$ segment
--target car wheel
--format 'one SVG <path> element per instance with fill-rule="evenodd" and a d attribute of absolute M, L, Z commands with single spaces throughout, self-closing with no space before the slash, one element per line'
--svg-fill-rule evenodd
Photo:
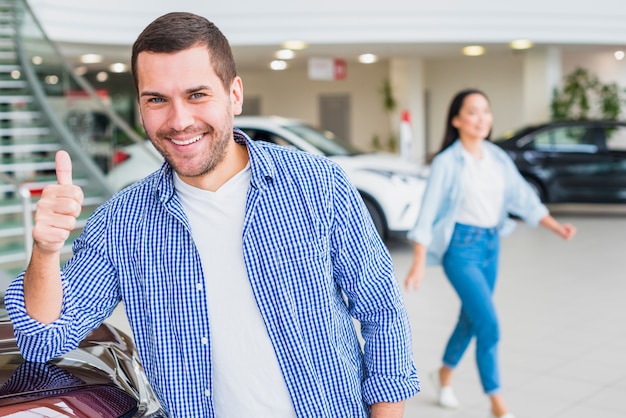
<path fill-rule="evenodd" d="M 543 188 L 539 183 L 538 181 L 531 178 L 525 178 L 531 188 L 539 198 L 542 202 L 546 202 L 546 194 Z"/>
<path fill-rule="evenodd" d="M 386 227 L 384 218 L 379 208 L 373 201 L 368 198 L 364 198 L 364 202 L 367 209 L 371 217 L 376 230 L 381 238 L 384 239 L 386 238 Z"/>

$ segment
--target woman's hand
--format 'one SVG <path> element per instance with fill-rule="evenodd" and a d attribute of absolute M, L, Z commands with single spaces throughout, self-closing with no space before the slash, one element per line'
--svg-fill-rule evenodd
<path fill-rule="evenodd" d="M 566 240 L 570 240 L 576 233 L 576 229 L 573 225 L 569 224 L 561 224 L 557 221 L 550 215 L 546 215 L 541 221 L 540 224 L 544 227 L 558 235 L 562 238 Z"/>
<path fill-rule="evenodd" d="M 576 233 L 576 229 L 573 225 L 569 224 L 561 224 L 563 225 L 559 225 L 559 227 L 555 232 L 562 238 L 566 240 L 570 240 Z"/>
<path fill-rule="evenodd" d="M 405 280 L 405 288 L 408 292 L 413 289 L 417 290 L 423 278 L 425 269 L 424 263 L 420 263 L 418 264 L 414 263 Z"/>
<path fill-rule="evenodd" d="M 426 247 L 418 243 L 414 243 L 414 252 L 413 263 L 409 272 L 405 280 L 405 289 L 408 291 L 415 289 L 417 290 L 424 276 L 425 271 Z"/>

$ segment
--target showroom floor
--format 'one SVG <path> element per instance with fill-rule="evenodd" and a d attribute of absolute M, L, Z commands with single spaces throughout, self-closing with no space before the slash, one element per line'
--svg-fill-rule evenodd
<path fill-rule="evenodd" d="M 626 270 L 626 213 L 619 211 L 573 213 L 565 208 L 555 217 L 576 225 L 579 233 L 572 242 L 564 242 L 544 229 L 534 229 L 521 224 L 514 234 L 502 241 L 500 277 L 495 296 L 500 317 L 502 338 L 500 351 L 503 391 L 506 401 L 517 418 L 622 418 L 626 416 Z M 404 293 L 411 320 L 415 359 L 422 383 L 422 392 L 407 402 L 405 417 L 444 418 L 487 418 L 489 406 L 486 397 L 481 392 L 471 347 L 457 370 L 454 386 L 462 407 L 454 411 L 441 409 L 435 405 L 435 392 L 427 375 L 437 368 L 444 345 L 458 313 L 458 301 L 440 268 L 428 267 L 422 288 L 418 292 Z M 388 243 L 396 268 L 399 281 L 403 281 L 411 260 L 411 246 L 404 242 L 393 241 Z M 118 311 L 110 321 L 127 330 L 128 326 L 122 312 Z"/>

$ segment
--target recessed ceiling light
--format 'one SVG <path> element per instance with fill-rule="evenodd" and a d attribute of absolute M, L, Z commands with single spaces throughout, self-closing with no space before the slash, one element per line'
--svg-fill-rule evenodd
<path fill-rule="evenodd" d="M 287 68 L 287 64 L 285 61 L 281 60 L 273 60 L 270 64 L 270 68 L 277 71 L 284 70 Z"/>
<path fill-rule="evenodd" d="M 477 45 L 470 45 L 472 46 L 468 46 L 464 47 L 462 51 L 464 55 L 469 56 L 478 56 L 482 55 L 486 52 L 485 51 L 484 47 Z"/>
<path fill-rule="evenodd" d="M 123 63 L 118 63 L 120 62 L 112 64 L 109 66 L 109 70 L 114 73 L 123 73 L 123 72 L 127 71 L 127 65 Z"/>
<path fill-rule="evenodd" d="M 55 85 L 59 82 L 59 77 L 56 75 L 47 75 L 45 78 L 45 80 L 46 84 Z"/>
<path fill-rule="evenodd" d="M 369 64 L 374 63 L 378 61 L 378 57 L 375 54 L 367 53 L 359 56 L 358 59 L 359 62 L 365 64 Z"/>
<path fill-rule="evenodd" d="M 31 60 L 34 65 L 38 65 L 42 64 L 43 60 L 41 56 L 33 56 Z"/>
<path fill-rule="evenodd" d="M 301 50 L 306 48 L 309 46 L 303 41 L 295 40 L 291 40 L 283 43 L 282 46 L 284 49 L 297 50 Z"/>
<path fill-rule="evenodd" d="M 96 80 L 99 82 L 103 82 L 107 81 L 108 77 L 108 73 L 104 71 L 103 71 L 96 73 Z"/>
<path fill-rule="evenodd" d="M 102 62 L 102 56 L 98 54 L 85 54 L 81 56 L 81 62 L 85 64 L 99 63 Z"/>
<path fill-rule="evenodd" d="M 616 60 L 623 60 L 625 56 L 625 52 L 621 50 L 617 50 L 619 51 L 615 51 L 614 56 Z"/>
<path fill-rule="evenodd" d="M 278 50 L 275 54 L 275 57 L 281 60 L 287 60 L 292 59 L 295 57 L 295 53 L 293 50 L 289 49 L 280 49 L 282 50 Z"/>
<path fill-rule="evenodd" d="M 83 65 L 81 65 L 74 68 L 74 71 L 77 75 L 82 76 L 86 74 L 88 70 L 87 66 Z"/>
<path fill-rule="evenodd" d="M 532 48 L 533 44 L 530 40 L 524 39 L 518 39 L 520 40 L 515 40 L 511 42 L 509 44 L 512 49 L 518 50 L 522 50 Z"/>

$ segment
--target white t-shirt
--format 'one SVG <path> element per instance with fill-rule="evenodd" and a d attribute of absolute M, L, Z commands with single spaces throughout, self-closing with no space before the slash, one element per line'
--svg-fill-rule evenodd
<path fill-rule="evenodd" d="M 481 159 L 476 158 L 463 148 L 462 151 L 465 162 L 462 173 L 462 196 L 456 222 L 486 228 L 494 227 L 498 224 L 504 200 L 504 189 L 505 183 L 503 169 L 487 147 L 483 147 L 483 154 Z"/>
<path fill-rule="evenodd" d="M 250 168 L 248 166 L 214 192 L 199 189 L 186 184 L 175 174 L 174 179 L 175 188 L 191 226 L 193 238 L 200 255 L 205 276 L 206 294 L 208 303 L 213 375 L 213 395 L 216 417 L 295 418 L 294 408 L 263 320 L 257 305 L 247 276 L 243 258 L 242 241 L 246 197 L 250 182 Z"/>

